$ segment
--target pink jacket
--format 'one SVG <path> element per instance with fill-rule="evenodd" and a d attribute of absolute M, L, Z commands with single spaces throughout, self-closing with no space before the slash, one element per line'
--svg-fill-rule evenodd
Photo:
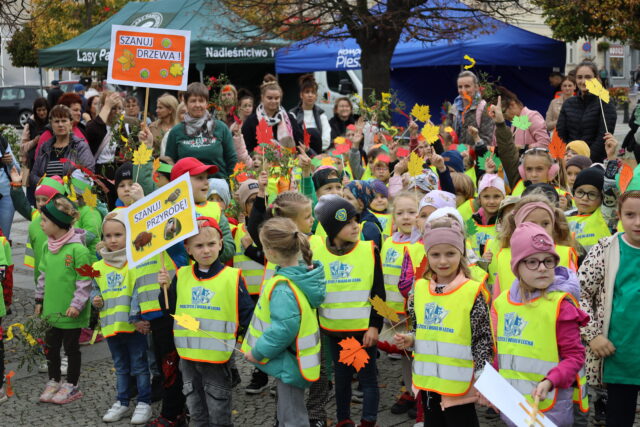
<path fill-rule="evenodd" d="M 514 142 L 517 147 L 521 148 L 527 146 L 530 148 L 547 148 L 550 142 L 550 137 L 547 129 L 545 120 L 539 112 L 534 110 L 530 110 L 526 107 L 523 107 L 520 116 L 528 116 L 531 125 L 527 130 L 523 130 L 512 127 L 511 129 L 514 135 Z"/>

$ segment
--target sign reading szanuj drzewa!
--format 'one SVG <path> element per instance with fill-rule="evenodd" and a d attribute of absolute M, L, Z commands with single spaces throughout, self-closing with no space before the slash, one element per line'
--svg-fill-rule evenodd
<path fill-rule="evenodd" d="M 180 90 L 186 90 L 188 81 L 189 54 L 190 44 L 190 31 L 133 27 L 112 25 L 111 46 L 109 58 L 107 79 L 108 83 L 144 87 Z"/>
<path fill-rule="evenodd" d="M 136 266 L 172 246 L 197 233 L 196 213 L 189 174 L 185 174 L 136 202 L 124 210 L 127 248 L 126 253 L 130 267 Z"/>

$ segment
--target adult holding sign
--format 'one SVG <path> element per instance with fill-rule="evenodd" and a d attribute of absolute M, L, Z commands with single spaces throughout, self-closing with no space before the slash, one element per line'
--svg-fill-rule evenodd
<path fill-rule="evenodd" d="M 175 162 L 183 158 L 193 157 L 207 164 L 212 164 L 218 166 L 218 172 L 213 177 L 227 179 L 232 173 L 237 161 L 237 157 L 234 147 L 232 135 L 225 123 L 212 116 L 208 111 L 209 97 L 209 92 L 206 85 L 195 82 L 188 85 L 184 99 L 187 109 L 183 121 L 174 127 L 168 134 L 165 155 Z"/>

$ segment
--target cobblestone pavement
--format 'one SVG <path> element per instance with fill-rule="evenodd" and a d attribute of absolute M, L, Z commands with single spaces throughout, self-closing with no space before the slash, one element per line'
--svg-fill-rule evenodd
<path fill-rule="evenodd" d="M 63 406 L 39 403 L 38 398 L 46 381 L 46 374 L 17 369 L 19 357 L 11 340 L 6 344 L 7 372 L 15 369 L 14 385 L 15 395 L 0 406 L 0 426 L 125 426 L 129 425 L 128 418 L 118 423 L 104 424 L 100 419 L 115 400 L 115 376 L 108 348 L 105 342 L 82 347 L 82 370 L 79 385 L 84 394 L 82 399 Z M 245 395 L 243 388 L 249 381 L 252 369 L 248 362 L 237 360 L 243 383 L 233 391 L 233 419 L 236 426 L 273 426 L 275 410 L 274 398 L 266 391 L 259 395 Z M 17 322 L 24 322 L 33 312 L 33 277 L 31 271 L 22 266 L 27 223 L 17 217 L 12 232 L 15 269 L 14 301 L 12 307 L 12 314 L 3 319 L 4 326 Z M 402 426 L 412 426 L 413 422 L 405 415 L 390 414 L 390 408 L 399 394 L 401 373 L 400 361 L 391 360 L 384 353 L 378 361 L 380 376 L 380 402 L 378 423 L 381 427 Z M 488 419 L 485 408 L 478 409 L 482 427 L 505 425 L 498 419 Z M 352 405 L 352 419 L 360 420 L 361 403 Z M 335 404 L 332 398 L 327 411 L 330 417 L 335 415 Z M 159 412 L 159 403 L 154 403 L 153 408 L 155 417 Z"/>

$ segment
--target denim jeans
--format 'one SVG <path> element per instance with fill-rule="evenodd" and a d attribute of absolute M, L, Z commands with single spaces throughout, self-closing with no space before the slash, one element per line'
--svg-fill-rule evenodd
<path fill-rule="evenodd" d="M 335 369 L 335 392 L 337 411 L 337 418 L 338 422 L 343 420 L 350 419 L 351 389 L 351 380 L 355 369 L 352 367 L 339 362 L 339 354 L 341 349 L 338 343 L 342 338 L 329 337 L 329 345 Z M 376 359 L 377 355 L 377 346 L 365 348 L 370 358 L 366 365 L 357 372 L 357 376 L 363 393 L 363 400 L 362 419 L 368 421 L 376 421 L 379 402 L 379 393 L 377 377 Z"/>
<path fill-rule="evenodd" d="M 107 343 L 111 352 L 116 374 L 116 379 L 117 399 L 124 406 L 129 406 L 130 397 L 129 394 L 129 382 L 130 376 L 135 377 L 138 391 L 137 401 L 151 404 L 151 386 L 149 369 L 147 357 L 147 337 L 137 332 L 131 333 L 122 333 L 107 338 Z"/>

